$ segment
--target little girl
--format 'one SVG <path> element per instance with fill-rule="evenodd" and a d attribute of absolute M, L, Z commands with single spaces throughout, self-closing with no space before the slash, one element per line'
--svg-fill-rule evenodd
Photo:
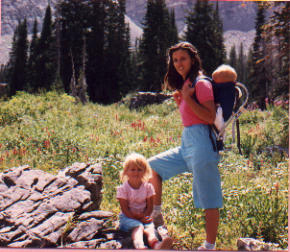
<path fill-rule="evenodd" d="M 143 233 L 147 236 L 149 247 L 153 249 L 167 249 L 171 248 L 172 240 L 170 237 L 166 237 L 161 241 L 158 240 L 155 234 L 154 225 L 150 216 L 153 209 L 153 197 L 155 192 L 152 184 L 147 181 L 151 178 L 152 172 L 150 167 L 144 156 L 136 153 L 133 153 L 127 156 L 123 165 L 123 170 L 120 175 L 123 184 L 117 188 L 117 198 L 120 203 L 122 213 L 120 215 L 120 230 L 127 232 L 132 231 L 132 238 L 135 249 L 145 249 L 143 238 Z"/>

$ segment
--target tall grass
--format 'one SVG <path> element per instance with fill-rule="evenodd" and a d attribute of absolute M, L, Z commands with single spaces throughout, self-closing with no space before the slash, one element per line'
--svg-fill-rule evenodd
<path fill-rule="evenodd" d="M 148 106 L 139 111 L 130 111 L 125 104 L 116 104 L 105 106 L 90 103 L 86 105 L 76 104 L 74 98 L 67 95 L 51 92 L 40 95 L 32 95 L 20 92 L 9 101 L 0 101 L 0 171 L 15 166 L 27 164 L 35 168 L 54 173 L 74 162 L 102 162 L 103 166 L 104 192 L 101 208 L 115 213 L 116 220 L 120 210 L 115 197 L 115 188 L 120 183 L 119 176 L 124 156 L 133 151 L 138 152 L 148 157 L 179 145 L 182 131 L 181 121 L 174 102 L 170 100 L 160 105 L 154 105 Z M 255 110 L 246 112 L 241 118 L 241 136 L 243 156 L 238 155 L 236 147 L 231 145 L 232 138 L 229 136 L 226 141 L 227 150 L 222 154 L 221 161 L 219 165 L 221 174 L 224 197 L 224 206 L 221 210 L 221 218 L 217 243 L 217 248 L 227 250 L 236 249 L 236 240 L 240 237 L 253 237 L 266 241 L 276 243 L 282 248 L 287 248 L 288 216 L 288 157 L 284 150 L 288 147 L 288 112 L 284 109 L 275 107 L 263 112 Z M 183 174 L 164 182 L 163 205 L 166 222 L 171 234 L 175 239 L 175 249 L 195 249 L 205 237 L 203 212 L 194 208 L 192 197 L 192 174 Z"/>

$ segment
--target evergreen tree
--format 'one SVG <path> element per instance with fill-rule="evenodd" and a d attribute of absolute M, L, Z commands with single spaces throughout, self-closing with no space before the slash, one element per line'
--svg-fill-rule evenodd
<path fill-rule="evenodd" d="M 252 88 L 253 93 L 252 94 L 254 98 L 258 100 L 258 104 L 259 106 L 262 110 L 266 109 L 265 98 L 267 97 L 268 91 L 268 80 L 266 79 L 265 70 L 265 41 L 262 35 L 263 30 L 263 26 L 265 23 L 265 9 L 262 4 L 258 3 L 258 10 L 257 14 L 255 28 L 256 26 L 256 35 L 254 40 L 253 49 L 254 71 L 253 73 L 255 78 L 255 83 L 253 87 Z"/>
<path fill-rule="evenodd" d="M 250 101 L 254 101 L 253 96 L 253 88 L 255 85 L 254 67 L 253 52 L 251 47 L 248 53 L 247 61 L 246 66 L 246 78 L 245 76 L 247 86 L 249 93 L 249 99 Z"/>
<path fill-rule="evenodd" d="M 60 68 L 61 78 L 66 92 L 70 92 L 70 82 L 72 74 L 72 61 L 71 57 L 73 57 L 75 68 L 76 79 L 80 78 L 79 77 L 80 70 L 82 66 L 82 58 L 83 38 L 87 32 L 87 25 L 89 16 L 88 13 L 88 1 L 84 0 L 62 0 L 57 6 L 60 15 L 59 19 L 60 25 L 60 35 L 61 59 Z M 72 54 L 69 54 L 71 50 Z"/>
<path fill-rule="evenodd" d="M 219 16 L 218 5 L 214 12 L 213 7 L 208 0 L 197 0 L 194 6 L 193 10 L 191 10 L 186 18 L 187 30 L 185 33 L 185 39 L 194 45 L 197 49 L 202 60 L 202 64 L 204 69 L 209 76 L 216 68 L 219 65 L 224 61 L 225 57 L 225 53 L 222 36 L 222 27 L 221 22 L 218 16 Z"/>
<path fill-rule="evenodd" d="M 104 53 L 105 41 L 105 28 L 106 6 L 105 1 L 99 0 L 94 0 L 89 3 L 89 18 L 88 22 L 90 31 L 87 36 L 87 63 L 86 72 L 88 87 L 88 93 L 91 100 L 95 102 L 101 102 L 104 96 L 104 93 L 106 89 L 106 85 L 104 76 L 105 64 L 104 65 L 105 57 Z"/>
<path fill-rule="evenodd" d="M 33 27 L 32 35 L 32 39 L 29 48 L 29 54 L 27 72 L 27 77 L 28 87 L 29 91 L 36 91 L 37 87 L 37 81 L 38 81 L 37 77 L 39 73 L 38 74 L 37 58 L 39 53 L 38 46 L 39 40 L 38 36 L 38 32 L 37 25 L 38 27 L 37 19 L 35 19 Z"/>
<path fill-rule="evenodd" d="M 229 57 L 228 64 L 234 68 L 237 69 L 237 58 L 235 45 L 234 44 L 231 48 Z"/>
<path fill-rule="evenodd" d="M 271 94 L 272 98 L 279 96 L 283 96 L 289 99 L 289 34 L 290 6 L 290 2 L 272 2 L 263 4 L 270 8 L 274 9 L 272 16 L 270 16 L 269 20 L 263 27 L 264 32 L 265 36 L 266 50 L 265 54 L 265 65 L 267 76 L 268 81 L 269 79 L 269 90 L 268 94 Z"/>
<path fill-rule="evenodd" d="M 13 38 L 12 49 L 10 56 L 9 65 L 9 79 L 8 83 L 9 85 L 9 92 L 11 96 L 15 95 L 16 91 L 25 90 L 27 87 L 26 78 L 26 74 L 28 51 L 27 28 L 27 23 L 25 18 L 23 22 L 19 22 L 18 26 L 15 31 Z"/>
<path fill-rule="evenodd" d="M 169 44 L 172 45 L 173 45 L 177 43 L 179 39 L 178 38 L 178 32 L 175 19 L 175 13 L 174 9 L 171 9 L 170 13 L 169 14 L 170 25 L 169 30 Z"/>
<path fill-rule="evenodd" d="M 241 42 L 240 47 L 237 63 L 238 63 L 237 66 L 236 72 L 237 70 L 238 79 L 240 82 L 245 83 L 245 58 L 243 46 L 243 42 L 242 44 Z"/>
<path fill-rule="evenodd" d="M 178 36 L 173 34 L 173 30 L 172 19 L 170 23 L 170 16 L 164 0 L 147 0 L 147 8 L 143 25 L 144 27 L 143 31 L 143 35 L 140 46 L 140 53 L 142 64 L 142 71 L 140 77 L 140 84 L 138 88 L 145 91 L 160 91 L 166 71 L 167 59 L 167 49 L 171 46 L 174 38 Z"/>
<path fill-rule="evenodd" d="M 42 88 L 46 90 L 50 90 L 53 83 L 55 79 L 56 67 L 56 53 L 54 49 L 55 43 L 55 39 L 53 36 L 52 27 L 52 23 L 51 8 L 48 4 L 46 10 L 44 19 L 41 33 L 38 45 L 38 54 L 36 62 L 38 71 L 37 72 L 37 84 L 36 82 L 38 88 Z"/>
<path fill-rule="evenodd" d="M 217 66 L 218 66 L 224 63 L 226 59 L 226 51 L 224 43 L 223 32 L 223 24 L 219 14 L 219 9 L 218 0 L 216 3 L 216 8 L 213 15 L 214 27 L 214 41 L 213 39 L 214 44 L 213 47 L 215 51 L 216 65 Z"/>

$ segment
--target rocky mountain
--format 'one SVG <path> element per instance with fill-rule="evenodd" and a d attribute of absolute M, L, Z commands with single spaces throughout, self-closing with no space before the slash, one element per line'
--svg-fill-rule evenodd
<path fill-rule="evenodd" d="M 0 64 L 7 62 L 11 45 L 12 37 L 14 30 L 18 23 L 18 20 L 22 20 L 25 16 L 27 18 L 28 30 L 31 33 L 34 20 L 37 18 L 39 25 L 39 30 L 41 30 L 41 24 L 48 1 L 53 8 L 59 0 L 15 0 L 11 1 L 7 0 L 2 0 L 2 27 L 0 43 Z M 228 52 L 233 43 L 239 46 L 241 40 L 245 40 L 245 50 L 246 52 L 253 40 L 253 33 L 256 11 L 256 4 L 251 2 L 233 1 L 219 2 L 219 6 L 220 14 L 224 24 L 225 38 L 225 42 Z M 130 33 L 132 44 L 134 46 L 135 39 L 142 36 L 142 24 L 146 9 L 146 0 L 126 0 L 126 21 L 130 26 Z M 177 28 L 181 35 L 185 26 L 184 21 L 189 10 L 193 8 L 195 0 L 166 0 L 167 7 L 175 10 Z M 217 2 L 213 1 L 213 5 Z"/>

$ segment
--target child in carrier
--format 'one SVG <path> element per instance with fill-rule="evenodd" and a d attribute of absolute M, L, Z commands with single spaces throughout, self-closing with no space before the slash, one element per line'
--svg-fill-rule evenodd
<path fill-rule="evenodd" d="M 212 78 L 215 84 L 230 83 L 235 83 L 237 79 L 237 74 L 235 70 L 235 69 L 228 65 L 222 64 L 224 65 L 220 65 L 214 72 L 213 71 Z M 217 110 L 216 117 L 214 123 L 214 124 L 219 131 L 224 127 L 224 120 L 222 106 L 221 108 L 220 104 L 216 104 L 217 106 Z"/>
<path fill-rule="evenodd" d="M 152 174 L 151 168 L 144 156 L 136 153 L 132 153 L 126 157 L 123 166 L 123 170 L 120 175 L 121 180 L 123 184 L 117 188 L 117 199 L 119 200 L 121 209 L 120 220 L 120 230 L 127 232 L 132 231 L 131 235 L 135 249 L 145 249 L 146 247 L 143 240 L 143 234 L 145 234 L 150 248 L 155 249 L 167 249 L 171 248 L 172 240 L 170 237 L 164 237 L 162 241 L 159 241 L 155 234 L 154 225 L 150 216 L 153 209 L 153 197 L 155 194 L 154 188 L 152 184 L 148 182 Z"/>

